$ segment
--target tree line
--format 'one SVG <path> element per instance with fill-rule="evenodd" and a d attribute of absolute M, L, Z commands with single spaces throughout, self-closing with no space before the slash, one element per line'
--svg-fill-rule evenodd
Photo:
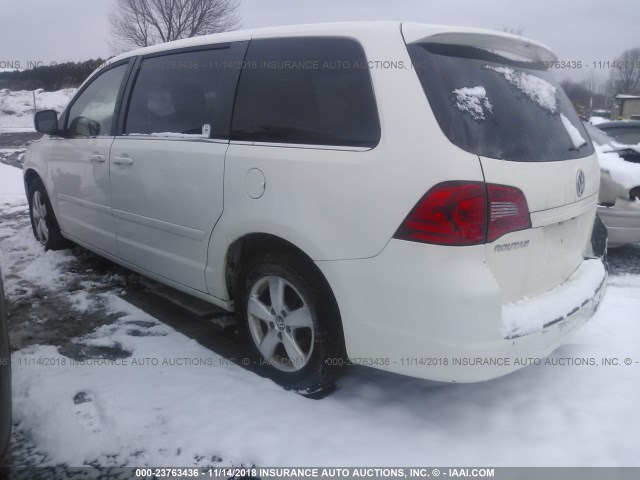
<path fill-rule="evenodd" d="M 117 0 L 109 19 L 111 27 L 111 46 L 114 53 L 119 53 L 138 47 L 144 47 L 163 42 L 235 29 L 239 24 L 239 0 Z M 70 62 L 37 67 L 29 70 L 0 72 L 0 89 L 21 90 L 31 90 L 42 89 L 49 91 L 78 87 L 94 70 L 104 63 L 103 58 L 81 62 Z"/>
<path fill-rule="evenodd" d="M 610 109 L 614 101 L 615 96 L 619 94 L 640 95 L 640 48 L 632 48 L 625 51 L 611 62 L 607 62 L 610 66 L 608 78 L 604 81 L 585 80 L 581 82 L 577 82 L 569 80 L 562 81 L 561 85 L 577 111 L 581 113 L 589 113 L 589 109 Z"/>
<path fill-rule="evenodd" d="M 110 16 L 112 50 L 117 53 L 137 47 L 142 47 L 173 40 L 236 29 L 240 22 L 239 11 L 239 0 L 117 0 Z M 597 85 L 587 81 L 579 83 L 566 80 L 560 83 L 576 109 L 581 113 L 593 109 L 610 107 L 616 94 L 640 94 L 640 48 L 631 48 L 622 53 L 615 61 L 606 83 Z M 81 62 L 70 62 L 54 65 L 37 67 L 32 70 L 0 72 L 0 89 L 21 90 L 33 90 L 41 88 L 47 91 L 78 87 L 91 73 L 103 63 L 103 58 Z M 518 35 L 523 35 L 523 28 L 501 27 L 502 31 Z"/>
<path fill-rule="evenodd" d="M 55 91 L 67 88 L 76 88 L 97 68 L 103 64 L 106 60 L 98 58 L 81 62 L 69 62 L 45 66 L 40 66 L 29 70 L 0 72 L 0 89 L 19 90 L 31 90 L 42 89 L 46 91 Z"/>

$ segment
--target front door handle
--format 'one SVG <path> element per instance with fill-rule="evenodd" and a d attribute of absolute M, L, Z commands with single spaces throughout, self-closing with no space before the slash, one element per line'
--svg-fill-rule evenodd
<path fill-rule="evenodd" d="M 105 162 L 106 160 L 106 156 L 101 154 L 96 153 L 92 153 L 94 154 L 89 155 L 89 160 L 92 162 Z"/>
<path fill-rule="evenodd" d="M 114 164 L 119 165 L 131 165 L 135 162 L 134 161 L 131 157 L 127 156 L 114 156 L 112 159 Z"/>

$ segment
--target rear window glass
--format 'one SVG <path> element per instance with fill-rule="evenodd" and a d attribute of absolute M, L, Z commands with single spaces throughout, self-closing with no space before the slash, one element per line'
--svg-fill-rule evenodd
<path fill-rule="evenodd" d="M 564 92 L 543 65 L 511 59 L 486 50 L 465 46 L 420 43 L 408 45 L 409 53 L 426 95 L 441 128 L 450 141 L 466 151 L 490 158 L 529 162 L 566 160 L 584 157 L 593 153 L 593 148 L 583 126 Z"/>
<path fill-rule="evenodd" d="M 239 84 L 233 119 L 232 138 L 237 140 L 300 144 L 366 147 L 374 147 L 380 140 L 380 125 L 367 61 L 362 47 L 355 40 L 344 38 L 327 38 L 305 37 L 254 40 L 250 43 Z"/>
<path fill-rule="evenodd" d="M 614 127 L 606 129 L 606 133 L 620 143 L 630 145 L 634 145 L 640 143 L 640 125 L 635 127 Z"/>

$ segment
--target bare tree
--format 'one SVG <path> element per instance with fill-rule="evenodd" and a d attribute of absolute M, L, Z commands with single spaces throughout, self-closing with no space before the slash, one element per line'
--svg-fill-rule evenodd
<path fill-rule="evenodd" d="M 617 57 L 611 66 L 611 71 L 609 81 L 613 94 L 640 94 L 640 47 L 627 50 Z"/>
<path fill-rule="evenodd" d="M 115 7 L 110 17 L 112 40 L 111 46 L 116 52 L 194 36 L 233 30 L 239 23 L 239 16 L 237 12 L 239 5 L 239 0 L 117 0 Z"/>

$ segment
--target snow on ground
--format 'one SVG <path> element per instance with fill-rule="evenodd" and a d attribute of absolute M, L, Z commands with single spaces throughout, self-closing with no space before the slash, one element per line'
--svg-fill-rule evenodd
<path fill-rule="evenodd" d="M 601 117 L 600 117 L 593 116 L 588 119 L 589 123 L 593 125 L 597 125 L 603 123 L 609 122 L 611 120 Z"/>
<path fill-rule="evenodd" d="M 95 348 L 118 353 L 104 356 L 63 355 L 69 350 L 56 345 L 29 345 L 12 354 L 15 434 L 30 439 L 44 464 L 78 466 L 88 462 L 100 465 L 157 466 L 226 465 L 287 466 L 401 466 L 405 465 L 576 466 L 640 466 L 638 451 L 640 375 L 640 275 L 619 275 L 611 277 L 606 297 L 596 317 L 548 359 L 506 377 L 479 384 L 438 384 L 363 368 L 351 368 L 333 395 L 318 401 L 302 398 L 234 364 L 120 298 L 117 290 L 61 289 L 60 284 L 49 286 L 49 294 L 71 301 L 66 320 L 47 318 L 47 327 L 55 330 L 57 322 L 71 322 L 103 308 L 111 321 L 72 341 L 81 352 Z M 56 276 L 63 285 L 82 282 L 83 268 L 68 266 L 79 250 L 44 253 L 30 234 L 28 222 L 10 213 L 11 223 L 0 235 L 9 301 L 28 294 L 23 288 L 36 277 L 23 278 L 31 263 L 48 281 Z M 603 358 L 619 358 L 618 366 L 602 365 Z M 2 204 L 0 215 L 7 215 Z"/>
<path fill-rule="evenodd" d="M 6 89 L 0 89 L 0 132 L 5 131 L 33 131 L 34 101 L 34 92 L 37 110 L 53 109 L 61 113 L 77 89 L 70 88 L 52 92 L 46 92 L 41 89 L 34 91 L 13 91 Z"/>
<path fill-rule="evenodd" d="M 0 205 L 4 208 L 9 206 L 22 205 L 26 204 L 26 199 L 21 170 L 11 166 L 0 163 Z"/>

